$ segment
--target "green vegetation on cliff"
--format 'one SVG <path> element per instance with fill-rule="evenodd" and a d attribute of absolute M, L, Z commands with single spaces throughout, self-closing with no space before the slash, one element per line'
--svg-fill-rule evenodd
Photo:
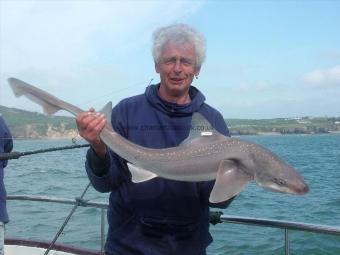
<path fill-rule="evenodd" d="M 56 137 L 72 137 L 77 134 L 76 130 L 76 126 L 74 118 L 70 117 L 56 116 L 47 116 L 43 114 L 23 110 L 14 108 L 8 108 L 0 105 L 0 113 L 5 120 L 9 127 L 14 137 L 31 138 Z"/>
<path fill-rule="evenodd" d="M 268 133 L 291 134 L 312 134 L 323 133 L 340 132 L 340 117 L 299 117 L 295 118 L 285 118 L 263 119 L 227 119 L 226 121 L 231 130 L 232 134 L 242 135 L 243 134 L 259 134 Z"/>

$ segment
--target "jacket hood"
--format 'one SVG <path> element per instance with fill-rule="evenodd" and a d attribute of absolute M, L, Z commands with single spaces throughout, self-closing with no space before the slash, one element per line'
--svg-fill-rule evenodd
<path fill-rule="evenodd" d="M 145 91 L 145 95 L 149 103 L 158 110 L 163 112 L 171 116 L 186 116 L 190 115 L 194 112 L 198 111 L 198 110 L 204 102 L 205 98 L 203 94 L 194 86 L 190 86 L 189 93 L 191 100 L 188 104 L 179 104 L 166 101 L 160 97 L 159 92 L 159 88 L 160 84 L 155 85 L 151 85 L 147 87 Z"/>

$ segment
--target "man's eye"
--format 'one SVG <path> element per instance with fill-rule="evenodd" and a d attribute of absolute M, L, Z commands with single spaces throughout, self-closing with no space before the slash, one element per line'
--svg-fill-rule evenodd
<path fill-rule="evenodd" d="M 184 59 L 183 61 L 182 59 L 182 63 L 185 65 L 189 65 L 187 66 L 193 65 L 193 62 L 190 60 Z"/>
<path fill-rule="evenodd" d="M 171 64 L 175 63 L 176 60 L 174 59 L 165 59 L 163 62 L 166 64 Z"/>

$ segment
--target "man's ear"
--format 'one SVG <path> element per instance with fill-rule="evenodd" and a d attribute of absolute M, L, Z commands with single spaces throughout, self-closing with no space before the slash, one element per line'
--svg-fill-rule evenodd
<path fill-rule="evenodd" d="M 196 68 L 195 73 L 196 78 L 198 75 L 199 75 L 201 67 L 196 67 L 195 70 Z"/>
<path fill-rule="evenodd" d="M 155 69 L 156 73 L 160 73 L 159 68 L 159 67 L 158 63 L 154 62 L 155 66 Z"/>

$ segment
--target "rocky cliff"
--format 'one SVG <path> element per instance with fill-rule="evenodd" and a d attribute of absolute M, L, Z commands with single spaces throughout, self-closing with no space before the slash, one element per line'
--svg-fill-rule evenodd
<path fill-rule="evenodd" d="M 39 113 L 26 111 L 24 110 L 13 108 L 8 108 L 0 105 L 0 113 L 5 120 L 10 129 L 13 136 L 17 138 L 29 138 L 33 139 L 44 138 L 73 138 L 78 136 L 76 125 L 73 117 L 55 116 L 47 116 Z"/>

